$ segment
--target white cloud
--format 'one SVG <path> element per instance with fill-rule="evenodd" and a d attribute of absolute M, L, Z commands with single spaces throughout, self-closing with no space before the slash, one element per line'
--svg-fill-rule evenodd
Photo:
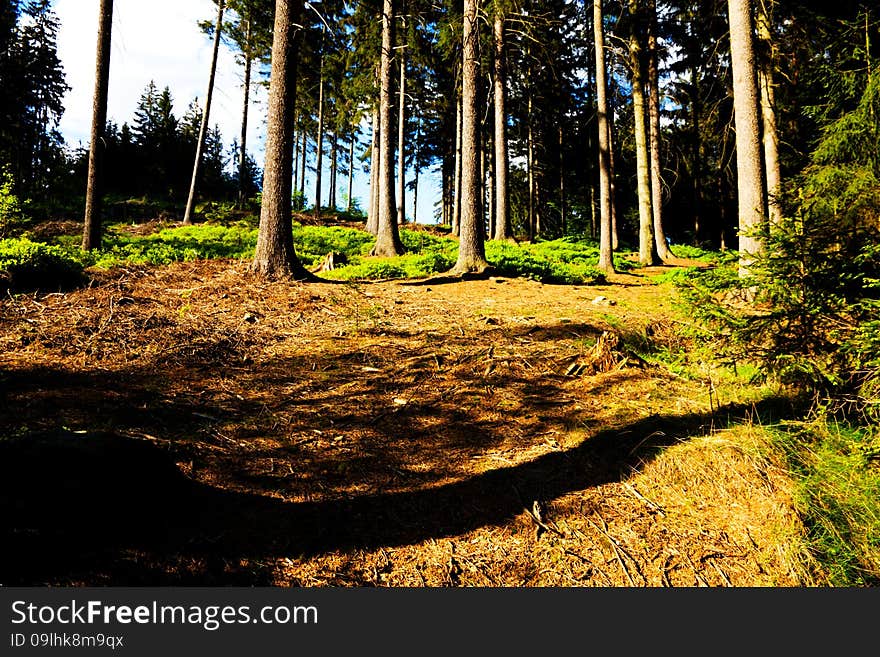
<path fill-rule="evenodd" d="M 194 97 L 204 106 L 213 43 L 198 27 L 199 20 L 214 20 L 217 6 L 210 0 L 116 0 L 114 10 L 108 117 L 118 124 L 131 121 L 139 98 L 152 79 L 159 88 L 169 87 L 175 102 L 175 113 L 180 116 Z M 71 90 L 65 100 L 65 113 L 61 122 L 61 130 L 69 144 L 87 143 L 90 131 L 99 0 L 55 0 L 55 8 L 61 23 L 58 48 Z M 221 45 L 210 118 L 212 125 L 219 125 L 227 145 L 239 136 L 243 98 L 243 70 L 229 50 Z M 262 151 L 265 90 L 256 86 L 252 90 L 252 101 L 248 139 L 250 152 Z"/>

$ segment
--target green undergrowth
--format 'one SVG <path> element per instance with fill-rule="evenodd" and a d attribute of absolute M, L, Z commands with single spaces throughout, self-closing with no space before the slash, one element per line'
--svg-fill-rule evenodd
<path fill-rule="evenodd" d="M 76 286 L 84 280 L 82 263 L 67 250 L 61 247 L 34 242 L 26 239 L 2 239 L 0 243 L 0 290 L 61 289 Z"/>
<path fill-rule="evenodd" d="M 126 265 L 165 265 L 175 262 L 211 259 L 251 259 L 255 250 L 258 232 L 253 221 L 243 220 L 237 222 L 203 223 L 190 226 L 168 226 L 147 234 L 139 234 L 130 223 L 112 224 L 106 228 L 101 248 L 88 253 L 79 251 L 79 235 L 66 235 L 53 238 L 52 253 L 83 268 L 107 269 Z M 307 268 L 314 268 L 332 251 L 343 265 L 321 275 L 329 279 L 343 280 L 407 279 L 428 277 L 450 270 L 456 263 L 458 244 L 456 239 L 420 230 L 401 229 L 401 239 L 407 253 L 394 258 L 376 258 L 369 255 L 375 238 L 362 230 L 337 226 L 304 226 L 296 224 L 293 236 L 298 257 Z M 598 247 L 595 241 L 575 237 L 535 243 L 486 242 L 486 258 L 497 275 L 528 278 L 546 283 L 567 284 L 590 284 L 604 281 L 604 275 L 594 266 L 598 259 Z M 625 253 L 615 254 L 617 271 L 625 271 L 635 266 Z"/>
<path fill-rule="evenodd" d="M 795 481 L 795 505 L 806 529 L 806 537 L 812 556 L 821 567 L 830 586 L 880 586 L 880 436 L 876 427 L 858 427 L 838 423 L 821 416 L 811 421 L 782 425 L 772 431 L 774 447 L 780 451 Z"/>

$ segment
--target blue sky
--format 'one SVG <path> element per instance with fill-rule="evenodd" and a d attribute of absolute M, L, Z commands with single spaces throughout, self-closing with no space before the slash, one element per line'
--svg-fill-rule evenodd
<path fill-rule="evenodd" d="M 108 118 L 119 124 L 132 119 L 139 97 L 152 79 L 161 89 L 168 85 L 175 101 L 175 112 L 179 117 L 193 98 L 204 100 L 213 44 L 198 28 L 197 21 L 215 18 L 217 9 L 212 0 L 115 0 L 108 108 Z M 54 5 L 61 23 L 58 44 L 59 53 L 71 90 L 65 98 L 65 111 L 60 128 L 69 146 L 86 145 L 89 136 L 94 82 L 96 36 L 98 20 L 98 0 L 55 0 Z M 227 146 L 239 136 L 243 96 L 243 69 L 235 61 L 233 54 L 221 46 L 211 111 L 211 123 L 219 125 Z M 248 144 L 250 153 L 262 164 L 265 132 L 266 92 L 256 84 L 252 90 Z M 433 223 L 433 206 L 439 195 L 434 177 L 424 171 L 420 177 L 419 222 Z M 356 169 L 354 195 L 365 208 L 368 196 L 368 175 Z M 347 191 L 347 177 L 341 176 L 339 182 L 338 199 Z M 314 190 L 307 177 L 307 196 L 311 202 Z M 412 216 L 411 194 L 407 200 L 407 216 Z M 329 177 L 325 173 L 324 196 L 325 203 Z"/>

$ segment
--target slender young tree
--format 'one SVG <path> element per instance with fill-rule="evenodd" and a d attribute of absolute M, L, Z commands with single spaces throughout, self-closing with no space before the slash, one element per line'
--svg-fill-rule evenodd
<path fill-rule="evenodd" d="M 602 0 L 593 0 L 593 13 L 595 48 L 596 75 L 599 155 L 600 203 L 600 247 L 598 268 L 605 273 L 613 273 L 611 205 L 610 130 L 608 123 L 608 109 L 605 62 Z"/>
<path fill-rule="evenodd" d="M 100 246 L 101 240 L 101 227 L 102 167 L 106 145 L 104 137 L 107 121 L 107 105 L 109 81 L 113 8 L 113 0 L 101 0 L 99 11 L 99 22 L 96 57 L 96 72 L 90 146 L 82 249 L 87 251 Z"/>
<path fill-rule="evenodd" d="M 377 239 L 371 255 L 387 257 L 401 255 L 404 251 L 399 235 L 395 200 L 392 125 L 393 54 L 395 25 L 394 21 L 395 9 L 395 0 L 382 0 L 382 47 L 380 61 L 379 138 L 379 167 L 378 184 L 379 185 Z"/>
<path fill-rule="evenodd" d="M 372 111 L 372 122 L 370 156 L 370 197 L 366 228 L 367 232 L 376 235 L 378 232 L 378 208 L 379 186 L 379 161 L 380 157 L 379 148 L 379 115 L 378 108 L 374 107 Z"/>
<path fill-rule="evenodd" d="M 205 104 L 195 156 L 189 193 L 183 220 L 183 224 L 191 224 L 194 206 L 198 176 L 203 152 L 205 147 L 205 142 L 209 128 L 209 119 L 214 88 L 216 70 L 223 23 L 223 19 L 225 8 L 225 0 L 218 0 L 218 12 L 215 30 L 209 78 Z"/>
<path fill-rule="evenodd" d="M 253 21 L 248 17 L 243 17 L 246 23 L 244 50 L 244 94 L 240 140 L 239 170 L 238 174 L 239 178 L 239 207 L 243 208 L 246 199 L 249 175 L 247 153 L 247 137 L 250 97 L 250 92 L 253 58 Z"/>
<path fill-rule="evenodd" d="M 739 214 L 739 234 L 740 272 L 746 275 L 752 260 L 751 256 L 761 249 L 761 239 L 754 233 L 765 221 L 760 129 L 760 111 L 753 37 L 752 0 L 728 0 L 736 137 L 737 187 Z"/>
<path fill-rule="evenodd" d="M 484 232 L 484 219 L 482 211 L 480 160 L 481 142 L 479 124 L 478 84 L 480 72 L 478 14 L 478 0 L 464 0 L 462 43 L 462 127 L 461 134 L 462 152 L 461 215 L 458 260 L 451 271 L 456 274 L 484 272 L 488 267 L 485 255 Z"/>
<path fill-rule="evenodd" d="M 252 267 L 253 272 L 266 276 L 290 276 L 300 281 L 312 277 L 304 268 L 295 253 L 292 234 L 292 168 L 297 67 L 297 61 L 300 0 L 275 0 L 275 10 L 268 109 L 268 118 L 261 213 L 256 249 Z"/>
<path fill-rule="evenodd" d="M 326 28 L 322 26 L 321 33 L 321 47 L 319 71 L 319 81 L 318 112 L 316 146 L 317 150 L 316 157 L 315 200 L 314 213 L 315 217 L 320 216 L 322 190 L 323 156 L 324 132 L 324 69 L 324 38 Z"/>

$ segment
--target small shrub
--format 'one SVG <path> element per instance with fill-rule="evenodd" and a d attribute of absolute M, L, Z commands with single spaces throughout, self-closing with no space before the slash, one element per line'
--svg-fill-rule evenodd
<path fill-rule="evenodd" d="M 44 289 L 57 289 L 74 287 L 83 281 L 83 264 L 63 248 L 34 242 L 24 239 L 0 239 L 0 288 L 19 290 Z"/>
<path fill-rule="evenodd" d="M 14 191 L 12 174 L 4 167 L 0 171 L 0 237 L 11 235 L 14 230 L 22 225 L 26 220 L 25 207 L 28 203 L 20 200 Z"/>

